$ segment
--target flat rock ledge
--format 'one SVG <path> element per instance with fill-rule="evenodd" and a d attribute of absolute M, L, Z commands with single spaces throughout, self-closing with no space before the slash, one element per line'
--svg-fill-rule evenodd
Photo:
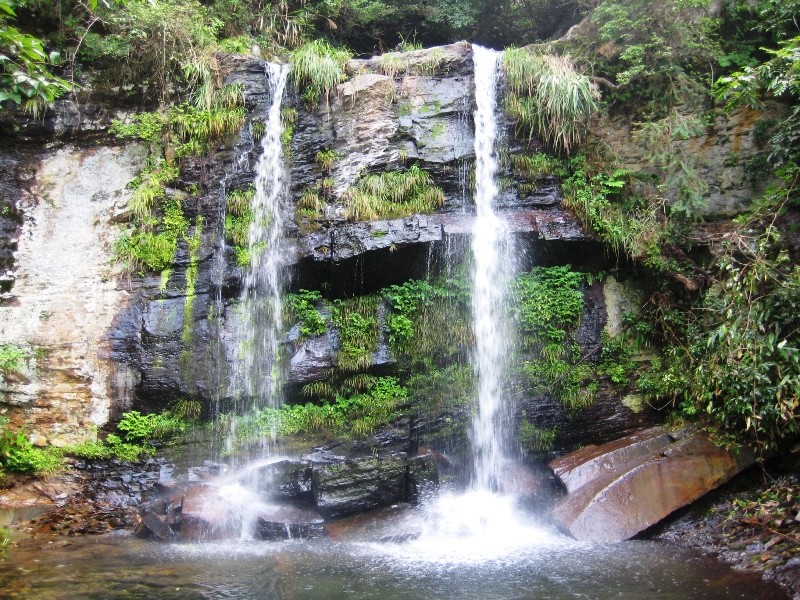
<path fill-rule="evenodd" d="M 603 445 L 586 447 L 551 462 L 550 466 L 566 488 L 567 494 L 551 512 L 552 519 L 560 528 L 580 541 L 604 543 L 629 539 L 724 483 L 755 462 L 754 455 L 744 447 L 735 453 L 717 446 L 703 433 L 668 432 L 661 427 L 647 429 Z"/>

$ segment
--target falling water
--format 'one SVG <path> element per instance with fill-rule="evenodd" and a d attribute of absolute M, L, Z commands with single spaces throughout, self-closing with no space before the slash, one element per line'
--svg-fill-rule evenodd
<path fill-rule="evenodd" d="M 286 200 L 286 173 L 282 145 L 281 104 L 286 84 L 288 69 L 286 65 L 268 64 L 267 71 L 271 94 L 271 100 L 262 141 L 262 153 L 256 169 L 255 194 L 251 204 L 252 220 L 248 233 L 248 250 L 250 257 L 250 265 L 245 278 L 242 307 L 241 352 L 242 385 L 244 394 L 253 407 L 278 406 L 280 402 L 278 396 L 279 371 L 278 367 L 279 335 L 282 329 L 282 292 L 281 273 L 285 251 L 283 247 L 283 206 Z"/>
<path fill-rule="evenodd" d="M 506 226 L 494 211 L 493 202 L 499 191 L 495 179 L 497 164 L 494 147 L 496 135 L 496 86 L 499 52 L 473 45 L 474 54 L 476 109 L 474 114 L 475 124 L 476 184 L 474 197 L 476 208 L 476 217 L 472 235 L 472 248 L 474 264 L 472 309 L 475 340 L 474 365 L 478 381 L 479 409 L 473 422 L 472 435 L 474 458 L 474 473 L 472 484 L 474 489 L 495 491 L 499 489 L 499 476 L 506 454 L 504 440 L 506 415 L 502 395 L 502 380 L 510 350 L 510 332 L 507 326 L 507 292 L 513 272 L 514 257 L 509 233 Z"/>

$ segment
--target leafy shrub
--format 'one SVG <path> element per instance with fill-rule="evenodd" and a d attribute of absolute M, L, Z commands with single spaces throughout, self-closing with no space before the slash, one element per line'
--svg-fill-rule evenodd
<path fill-rule="evenodd" d="M 34 447 L 29 440 L 25 432 L 20 430 L 12 431 L 7 428 L 8 420 L 4 417 L 0 417 L 0 465 L 3 471 L 22 473 L 50 473 L 59 469 L 63 464 L 58 452 L 50 449 L 44 450 Z"/>
<path fill-rule="evenodd" d="M 322 335 L 326 330 L 326 323 L 321 313 L 317 310 L 315 305 L 323 300 L 320 293 L 316 291 L 300 290 L 299 292 L 287 295 L 287 305 L 292 315 L 300 321 L 300 332 L 301 338 Z"/>

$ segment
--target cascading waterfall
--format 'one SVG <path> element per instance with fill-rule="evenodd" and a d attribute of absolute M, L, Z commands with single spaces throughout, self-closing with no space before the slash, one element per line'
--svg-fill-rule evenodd
<path fill-rule="evenodd" d="M 511 427 L 503 389 L 513 339 L 509 319 L 508 292 L 516 263 L 512 236 L 506 224 L 493 207 L 497 195 L 495 142 L 497 136 L 496 99 L 499 53 L 473 45 L 474 56 L 476 109 L 474 113 L 475 129 L 476 176 L 475 202 L 476 214 L 472 235 L 473 273 L 472 319 L 475 342 L 473 361 L 478 383 L 478 411 L 472 423 L 473 471 L 469 489 L 461 495 L 443 494 L 426 505 L 421 536 L 400 551 L 390 547 L 383 550 L 401 558 L 412 556 L 418 561 L 421 554 L 431 561 L 447 563 L 477 563 L 513 555 L 524 549 L 552 547 L 563 541 L 539 526 L 517 506 L 517 497 L 502 484 L 508 477 L 506 465 L 512 458 L 507 437 Z"/>
<path fill-rule="evenodd" d="M 281 106 L 287 79 L 288 65 L 267 64 L 267 73 L 272 95 L 262 139 L 262 154 L 256 167 L 255 192 L 251 205 L 252 219 L 248 233 L 248 250 L 250 257 L 250 265 L 245 278 L 243 295 L 240 352 L 242 392 L 252 407 L 279 406 L 278 388 L 280 376 L 278 369 L 279 337 L 282 327 L 282 291 L 281 272 L 285 253 L 283 246 L 283 206 L 286 200 L 287 179 L 282 144 Z"/>
<path fill-rule="evenodd" d="M 507 417 L 501 389 L 507 360 L 511 350 L 507 313 L 508 309 L 507 293 L 514 270 L 514 254 L 508 228 L 495 212 L 493 204 L 498 192 L 496 181 L 497 162 L 495 154 L 496 124 L 496 83 L 498 70 L 499 52 L 473 45 L 474 56 L 476 101 L 475 123 L 476 185 L 474 197 L 476 209 L 476 218 L 472 233 L 473 275 L 472 313 L 475 344 L 473 361 L 478 381 L 478 412 L 473 421 L 472 434 L 474 458 L 473 489 L 497 491 L 500 487 L 499 476 L 507 454 L 505 440 Z"/>

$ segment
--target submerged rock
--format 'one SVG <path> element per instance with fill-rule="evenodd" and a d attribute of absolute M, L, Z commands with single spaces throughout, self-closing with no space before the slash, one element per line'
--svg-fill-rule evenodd
<path fill-rule="evenodd" d="M 562 481 L 571 492 L 552 510 L 552 517 L 560 527 L 580 541 L 613 542 L 628 539 L 658 522 L 676 510 L 692 502 L 730 479 L 754 462 L 754 454 L 743 448 L 736 454 L 717 446 L 704 434 L 696 433 L 675 441 L 662 431 L 652 430 L 593 448 L 585 448 L 551 463 L 555 471 L 563 475 Z"/>

